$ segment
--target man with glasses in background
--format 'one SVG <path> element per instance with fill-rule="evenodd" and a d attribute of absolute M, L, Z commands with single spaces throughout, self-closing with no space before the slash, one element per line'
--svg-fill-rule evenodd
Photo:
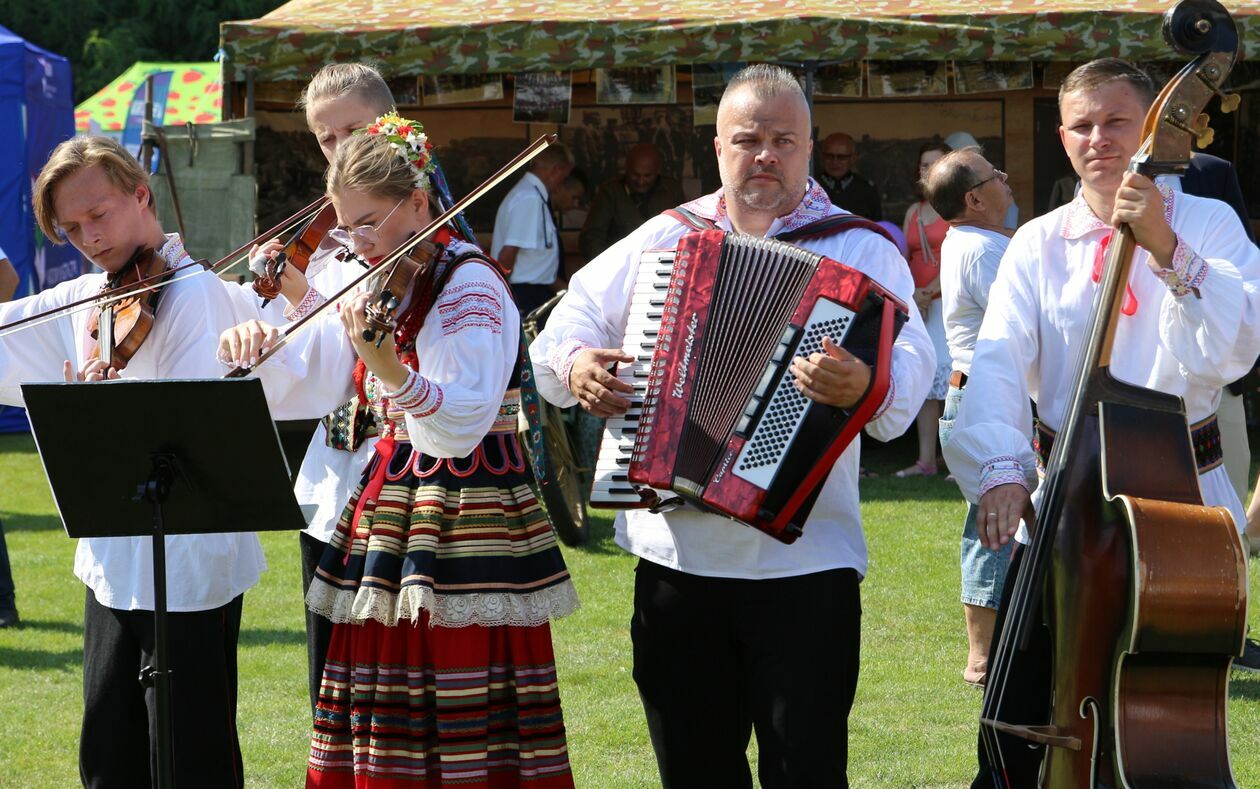
<path fill-rule="evenodd" d="M 497 210 L 491 248 L 492 256 L 507 273 L 512 291 L 522 318 L 547 301 L 554 294 L 556 281 L 562 277 L 563 251 L 550 200 L 560 190 L 574 167 L 574 156 L 564 144 L 553 144 L 535 158 L 529 170 L 510 190 Z"/>
<path fill-rule="evenodd" d="M 980 327 L 989 302 L 988 295 L 1013 231 L 1005 228 L 1005 217 L 1014 200 L 1004 172 L 994 167 L 975 146 L 947 153 L 932 165 L 923 181 L 924 194 L 932 208 L 951 225 L 940 248 L 940 275 L 944 327 L 953 365 L 939 430 L 942 447 L 948 442 L 963 396 Z M 969 653 L 962 677 L 969 685 L 980 687 L 986 683 L 989 648 L 1013 542 L 992 551 L 981 543 L 977 530 L 975 505 L 968 504 L 960 546 L 962 593 Z"/>
<path fill-rule="evenodd" d="M 877 222 L 883 220 L 880 194 L 871 181 L 852 169 L 857 157 L 853 137 L 839 131 L 826 137 L 821 144 L 821 170 L 817 175 L 817 179 L 827 193 L 832 203 L 854 214 Z"/>

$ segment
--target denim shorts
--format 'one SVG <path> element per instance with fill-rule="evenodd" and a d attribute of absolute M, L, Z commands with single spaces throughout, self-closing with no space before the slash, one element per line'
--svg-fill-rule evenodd
<path fill-rule="evenodd" d="M 969 502 L 961 540 L 960 560 L 961 568 L 961 600 L 964 604 L 996 609 L 1000 602 L 1001 593 L 1014 544 L 1013 539 L 996 552 L 986 547 L 979 540 L 976 522 L 977 506 Z M 942 446 L 947 442 L 952 431 L 962 398 L 963 391 L 951 385 L 946 395 L 942 416 L 939 422 L 939 435 Z"/>

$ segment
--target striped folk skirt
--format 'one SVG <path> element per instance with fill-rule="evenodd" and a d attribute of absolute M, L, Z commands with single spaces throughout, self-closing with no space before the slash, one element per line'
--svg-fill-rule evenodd
<path fill-rule="evenodd" d="M 577 598 L 550 526 L 528 484 L 528 467 L 513 433 L 491 433 L 467 459 L 432 458 L 414 451 L 407 441 L 383 437 L 355 495 L 348 504 L 308 593 L 307 605 L 335 623 L 318 702 L 306 781 L 309 787 L 572 787 L 551 640 L 549 620 L 576 609 Z"/>

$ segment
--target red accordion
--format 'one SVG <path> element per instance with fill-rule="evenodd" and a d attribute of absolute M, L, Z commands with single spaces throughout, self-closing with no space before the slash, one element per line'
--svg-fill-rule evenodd
<path fill-rule="evenodd" d="M 788 544 L 798 538 L 818 493 L 836 460 L 883 403 L 889 390 L 892 344 L 909 313 L 898 299 L 867 276 L 836 261 L 780 241 L 712 230 L 684 235 L 676 251 L 646 385 L 627 478 L 647 506 L 663 509 L 684 502 L 744 522 Z M 847 410 L 811 401 L 797 390 L 789 368 L 793 358 L 820 351 L 825 336 L 874 367 L 870 386 L 858 404 Z"/>

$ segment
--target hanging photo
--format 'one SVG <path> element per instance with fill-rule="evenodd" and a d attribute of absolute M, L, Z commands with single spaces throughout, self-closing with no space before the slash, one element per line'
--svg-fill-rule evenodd
<path fill-rule="evenodd" d="M 868 90 L 871 97 L 885 97 L 931 95 L 948 95 L 948 84 L 946 63 L 942 61 L 867 61 Z"/>
<path fill-rule="evenodd" d="M 637 104 L 673 104 L 676 100 L 676 88 L 675 71 L 673 66 L 596 69 L 596 103 L 614 105 Z"/>
<path fill-rule="evenodd" d="M 432 106 L 500 100 L 504 96 L 502 74 L 440 74 L 422 77 L 424 106 Z"/>
<path fill-rule="evenodd" d="M 732 63 L 692 64 L 693 126 L 716 125 L 717 109 L 726 85 L 729 81 L 745 64 L 741 62 Z"/>
<path fill-rule="evenodd" d="M 420 102 L 420 96 L 419 79 L 415 77 L 400 77 L 391 80 L 387 83 L 394 98 L 395 105 L 399 107 L 406 106 L 418 106 Z"/>
<path fill-rule="evenodd" d="M 860 61 L 848 63 L 839 63 L 820 66 L 815 73 L 814 84 L 814 95 L 832 97 L 860 97 L 862 93 L 862 65 Z"/>
<path fill-rule="evenodd" d="M 1058 90 L 1064 80 L 1080 63 L 1060 61 L 1053 61 L 1044 63 L 1042 77 L 1042 88 L 1053 90 Z"/>
<path fill-rule="evenodd" d="M 957 93 L 964 94 L 1031 89 L 1034 85 L 1032 62 L 974 61 L 954 61 L 955 88 Z"/>
<path fill-rule="evenodd" d="M 569 122 L 572 92 L 571 72 L 535 72 L 519 74 L 515 76 L 513 106 L 513 120 L 518 123 L 539 123 L 565 125 Z"/>

